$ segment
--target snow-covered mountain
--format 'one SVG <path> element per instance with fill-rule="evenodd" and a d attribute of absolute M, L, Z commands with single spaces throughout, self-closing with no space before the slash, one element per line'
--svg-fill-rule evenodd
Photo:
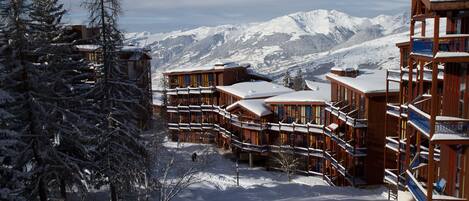
<path fill-rule="evenodd" d="M 159 77 L 162 71 L 170 69 L 204 66 L 223 61 L 233 61 L 243 63 L 250 63 L 258 72 L 268 74 L 274 78 L 278 78 L 288 69 L 302 68 L 310 78 L 323 74 L 335 65 L 372 68 L 388 68 L 397 66 L 399 50 L 395 47 L 395 42 L 401 42 L 408 39 L 408 17 L 404 14 L 393 16 L 382 15 L 372 18 L 355 17 L 335 10 L 316 10 L 308 12 L 300 12 L 280 17 L 264 22 L 236 25 L 226 25 L 214 27 L 202 27 L 190 30 L 152 34 L 147 32 L 126 34 L 127 42 L 137 45 L 151 48 L 153 56 L 153 66 L 155 77 Z"/>

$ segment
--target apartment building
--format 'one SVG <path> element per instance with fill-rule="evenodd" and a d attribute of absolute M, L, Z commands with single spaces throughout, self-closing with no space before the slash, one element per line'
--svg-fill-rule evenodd
<path fill-rule="evenodd" d="M 386 107 L 386 97 L 391 100 L 398 98 L 398 85 L 394 84 L 390 85 L 386 85 L 386 75 L 384 71 L 372 70 L 359 70 L 352 68 L 339 68 L 335 67 L 325 77 L 331 81 L 331 102 L 327 103 L 326 112 L 326 126 L 324 130 L 325 167 L 324 176 L 326 180 L 333 185 L 346 185 L 357 186 L 375 184 L 379 184 L 383 182 L 383 175 L 384 161 L 383 157 L 384 149 L 385 130 L 386 126 L 384 122 Z"/>
<path fill-rule="evenodd" d="M 469 53 L 469 18 L 467 14 L 469 10 L 468 1 L 458 0 L 437 1 L 433 0 L 411 0 L 411 11 L 410 42 L 397 44 L 401 51 L 401 65 L 398 70 L 388 70 L 387 81 L 401 84 L 398 101 L 387 100 L 387 112 L 386 123 L 395 129 L 387 131 L 385 157 L 390 159 L 385 169 L 386 181 L 394 191 L 401 190 L 408 191 L 415 200 L 467 200 L 469 193 L 466 186 L 469 178 L 466 170 L 468 166 L 469 118 L 468 71 Z"/>

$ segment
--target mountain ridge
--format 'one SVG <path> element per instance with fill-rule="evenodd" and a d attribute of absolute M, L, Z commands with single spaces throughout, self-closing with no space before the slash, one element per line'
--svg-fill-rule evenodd
<path fill-rule="evenodd" d="M 161 72 L 170 69 L 209 65 L 221 61 L 231 61 L 243 63 L 251 63 L 254 69 L 261 73 L 265 73 L 277 80 L 286 70 L 302 68 L 308 77 L 317 77 L 329 67 L 337 65 L 352 65 L 370 68 L 389 68 L 394 65 L 399 65 L 397 60 L 399 52 L 394 43 L 406 40 L 408 36 L 408 21 L 405 13 L 391 16 L 381 15 L 371 18 L 351 16 L 336 10 L 314 10 L 305 12 L 299 12 L 274 18 L 269 21 L 235 25 L 223 25 L 212 27 L 201 27 L 194 29 L 152 34 L 148 32 L 126 34 L 127 42 L 135 45 L 149 47 L 152 51 L 153 59 L 152 63 L 155 79 L 159 79 Z"/>

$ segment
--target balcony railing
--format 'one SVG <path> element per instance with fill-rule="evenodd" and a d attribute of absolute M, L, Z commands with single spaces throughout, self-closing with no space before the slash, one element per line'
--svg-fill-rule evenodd
<path fill-rule="evenodd" d="M 405 148 L 406 144 L 397 137 L 386 137 L 386 148 L 388 148 L 394 151 L 395 152 L 399 152 L 404 153 L 406 149 Z"/>
<path fill-rule="evenodd" d="M 469 52 L 469 36 L 466 34 L 453 34 L 439 37 L 439 42 L 437 50 L 447 52 Z M 427 56 L 433 57 L 434 41 L 433 37 L 415 37 L 411 40 L 412 44 L 412 53 Z"/>
<path fill-rule="evenodd" d="M 313 124 L 310 123 L 306 124 L 300 124 L 294 123 L 288 124 L 280 122 L 278 123 L 268 123 L 269 129 L 275 131 L 297 132 L 308 133 L 322 133 L 323 131 L 323 125 Z"/>
<path fill-rule="evenodd" d="M 386 107 L 387 107 L 387 114 L 397 117 L 400 117 L 401 115 L 401 109 L 399 104 L 392 103 L 388 103 Z"/>
<path fill-rule="evenodd" d="M 347 123 L 347 125 L 357 128 L 363 128 L 367 127 L 367 119 L 358 117 L 358 109 L 355 108 L 349 105 L 344 106 L 345 102 L 341 101 L 342 102 L 330 102 L 325 104 L 327 105 L 326 110 L 328 111 L 332 114 L 336 116 L 343 121 Z"/>
<path fill-rule="evenodd" d="M 436 116 L 435 129 L 435 133 L 433 141 L 450 141 L 465 140 L 469 140 L 469 119 L 464 119 L 455 117 L 445 116 Z M 411 104 L 409 107 L 409 122 L 415 127 L 428 137 L 429 137 L 431 127 L 430 122 L 430 115 L 419 108 L 418 105 Z"/>
<path fill-rule="evenodd" d="M 392 184 L 396 186 L 398 185 L 398 170 L 396 169 L 385 169 L 384 176 L 384 181 L 388 183 Z"/>
<path fill-rule="evenodd" d="M 407 187 L 416 201 L 426 201 L 427 199 L 427 197 L 426 190 L 412 174 L 411 172 L 407 170 Z"/>
<path fill-rule="evenodd" d="M 167 95 L 180 95 L 199 94 L 210 94 L 215 92 L 217 88 L 213 87 L 193 87 L 181 88 L 177 87 L 175 88 L 167 89 L 166 91 Z"/>
<path fill-rule="evenodd" d="M 404 80 L 405 81 L 409 81 L 409 73 L 410 71 L 408 67 L 400 69 L 389 69 L 387 75 L 387 79 L 390 81 L 400 82 Z M 424 69 L 423 72 L 423 80 L 428 82 L 432 81 L 432 70 L 428 69 Z M 416 68 L 414 68 L 412 73 L 413 77 L 413 82 L 416 82 L 420 74 L 420 69 Z M 444 68 L 438 68 L 438 78 L 439 80 L 443 80 L 444 76 Z"/>

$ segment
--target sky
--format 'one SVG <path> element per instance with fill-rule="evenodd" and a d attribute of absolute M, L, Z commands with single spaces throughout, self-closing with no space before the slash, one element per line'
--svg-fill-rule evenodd
<path fill-rule="evenodd" d="M 333 9 L 344 12 L 351 15 L 361 17 L 373 17 L 382 14 L 386 14 L 391 15 L 405 12 L 410 9 L 410 0 L 122 0 L 124 12 L 120 20 L 120 24 L 122 29 L 127 32 L 141 32 L 146 31 L 154 33 L 174 31 L 175 30 L 184 30 L 204 26 L 213 26 L 227 24 L 238 24 L 265 21 L 280 16 L 302 11 L 309 11 L 317 9 Z M 87 23 L 87 17 L 88 13 L 80 7 L 81 0 L 61 0 L 64 4 L 69 13 L 65 20 L 66 23 Z"/>

